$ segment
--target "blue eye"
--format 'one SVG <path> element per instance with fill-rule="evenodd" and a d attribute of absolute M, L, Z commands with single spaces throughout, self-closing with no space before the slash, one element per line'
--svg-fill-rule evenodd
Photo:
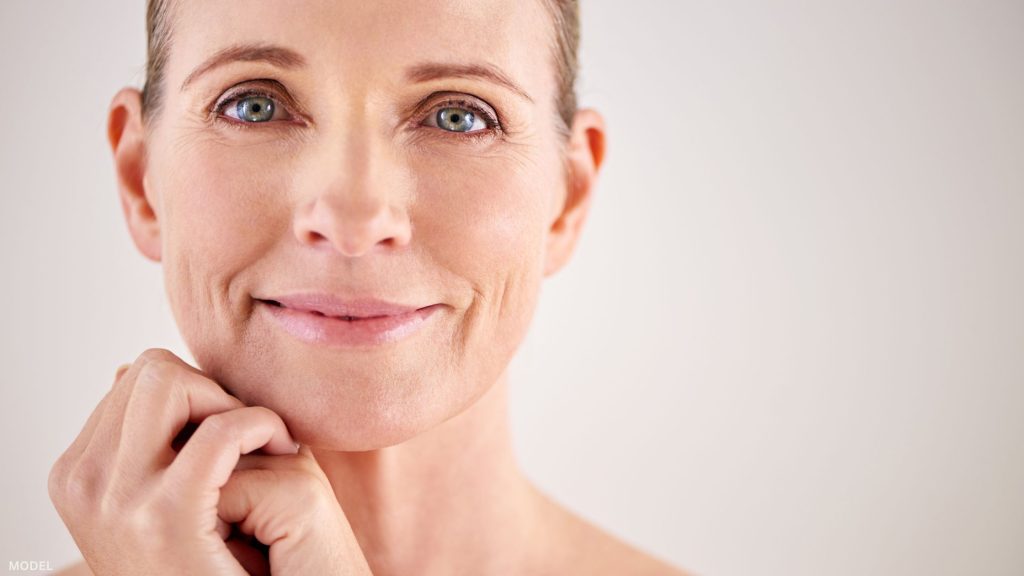
<path fill-rule="evenodd" d="M 262 93 L 243 93 L 224 100 L 215 108 L 218 113 L 243 123 L 263 123 L 274 121 L 290 120 L 291 116 L 284 107 L 279 104 L 276 98 Z"/>
<path fill-rule="evenodd" d="M 275 106 L 274 102 L 269 98 L 258 96 L 249 96 L 244 98 L 239 99 L 235 107 L 235 110 L 238 118 L 250 122 L 265 122 L 270 120 L 274 117 Z"/>
<path fill-rule="evenodd" d="M 449 131 L 458 132 L 467 132 L 472 131 L 475 126 L 478 129 L 488 128 L 486 124 L 482 119 L 478 119 L 474 112 L 465 108 L 455 107 L 447 107 L 439 109 L 435 118 L 438 127 Z"/>
<path fill-rule="evenodd" d="M 462 99 L 441 101 L 423 121 L 424 125 L 435 127 L 447 132 L 461 134 L 474 137 L 492 135 L 501 130 L 501 126 L 493 114 L 481 106 Z"/>

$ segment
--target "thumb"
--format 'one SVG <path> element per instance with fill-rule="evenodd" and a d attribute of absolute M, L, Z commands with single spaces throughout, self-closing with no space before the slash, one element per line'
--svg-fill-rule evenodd
<path fill-rule="evenodd" d="M 236 524 L 243 533 L 256 537 L 262 544 L 269 546 L 288 534 L 289 524 L 281 521 L 281 515 L 287 516 L 290 505 L 287 496 L 288 489 L 279 484 L 280 476 L 274 471 L 263 468 L 235 469 L 225 485 L 221 487 L 217 508 L 217 516 L 228 524 Z"/>

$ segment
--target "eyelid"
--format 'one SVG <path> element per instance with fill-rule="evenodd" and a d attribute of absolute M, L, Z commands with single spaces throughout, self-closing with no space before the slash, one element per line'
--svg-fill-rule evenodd
<path fill-rule="evenodd" d="M 283 87 L 278 81 L 271 79 L 253 79 L 238 83 L 227 89 L 210 107 L 210 112 L 215 118 L 242 128 L 258 128 L 257 124 L 293 123 L 297 120 L 303 119 L 304 115 L 296 111 L 297 107 L 290 97 L 281 95 L 277 89 L 267 88 L 261 84 L 268 84 Z M 468 109 L 479 115 L 487 127 L 483 129 L 467 132 L 458 132 L 427 125 L 447 135 L 458 138 L 476 138 L 491 137 L 504 133 L 504 127 L 499 114 L 488 105 L 469 95 L 457 92 L 435 92 L 422 100 L 426 101 L 435 96 L 439 97 L 428 108 L 428 112 L 419 119 L 418 125 L 423 125 L 438 109 L 446 107 L 456 107 Z M 249 122 L 224 115 L 228 105 L 248 96 L 258 96 L 273 100 L 278 108 L 290 116 L 289 118 L 260 122 Z"/>
<path fill-rule="evenodd" d="M 228 105 L 246 97 L 255 96 L 266 98 L 274 101 L 276 109 L 288 114 L 287 118 L 261 122 L 249 122 L 232 117 L 228 117 L 231 121 L 244 124 L 268 124 L 293 121 L 302 116 L 297 113 L 293 102 L 290 98 L 280 95 L 277 90 L 266 88 L 258 83 L 281 84 L 274 80 L 266 79 L 262 80 L 252 80 L 243 82 L 229 88 L 210 108 L 210 113 L 222 118 Z M 254 82 L 258 85 L 251 86 Z"/>
<path fill-rule="evenodd" d="M 485 104 L 478 104 L 476 99 L 460 93 L 448 93 L 448 95 L 428 106 L 428 112 L 415 124 L 419 127 L 424 127 L 437 134 L 442 138 L 459 140 L 478 141 L 486 141 L 504 135 L 504 127 L 497 113 Z M 443 107 L 455 107 L 467 109 L 479 114 L 486 125 L 486 128 L 465 132 L 454 131 L 431 125 L 426 123 Z M 429 95 L 424 101 L 429 100 Z"/>
<path fill-rule="evenodd" d="M 424 121 L 433 117 L 437 110 L 442 108 L 451 107 L 462 108 L 470 110 L 478 114 L 485 122 L 489 129 L 501 129 L 502 125 L 496 113 L 486 106 L 476 103 L 475 99 L 459 94 L 448 94 L 432 104 L 428 108 L 428 112 L 423 118 Z M 448 131 L 456 134 L 459 132 Z M 479 130 L 475 132 L 481 132 L 484 130 Z"/>

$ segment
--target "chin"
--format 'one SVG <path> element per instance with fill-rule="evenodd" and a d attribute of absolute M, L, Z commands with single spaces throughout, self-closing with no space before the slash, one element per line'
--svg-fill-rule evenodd
<path fill-rule="evenodd" d="M 411 414 L 405 418 L 378 418 L 375 413 L 365 410 L 355 410 L 325 414 L 320 409 L 308 410 L 304 407 L 281 407 L 267 406 L 280 414 L 297 442 L 321 450 L 354 452 L 375 450 L 400 444 L 415 437 L 436 425 L 434 421 L 421 414 Z"/>
<path fill-rule="evenodd" d="M 231 354 L 232 362 L 225 361 L 223 355 L 196 358 L 203 371 L 247 405 L 267 407 L 281 416 L 296 441 L 317 449 L 339 451 L 367 451 L 400 444 L 432 428 L 465 409 L 479 395 L 462 384 L 465 380 L 440 368 L 436 355 L 427 366 L 420 362 L 407 363 L 389 362 L 312 362 L 307 358 L 288 358 L 287 354 Z"/>

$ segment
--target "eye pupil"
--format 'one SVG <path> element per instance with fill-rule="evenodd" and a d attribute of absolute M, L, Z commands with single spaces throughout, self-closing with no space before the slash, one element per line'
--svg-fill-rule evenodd
<path fill-rule="evenodd" d="M 248 96 L 239 99 L 236 106 L 236 112 L 239 119 L 246 122 L 266 122 L 273 119 L 275 110 L 273 100 L 269 98 L 261 96 Z"/>
<path fill-rule="evenodd" d="M 460 132 L 466 132 L 472 129 L 475 118 L 474 112 L 461 108 L 449 107 L 438 110 L 437 119 L 438 126 L 446 130 Z"/>

